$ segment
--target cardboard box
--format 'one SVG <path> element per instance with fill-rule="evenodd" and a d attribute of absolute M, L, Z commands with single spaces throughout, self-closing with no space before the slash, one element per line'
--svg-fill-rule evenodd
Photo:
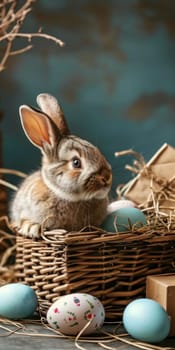
<path fill-rule="evenodd" d="M 147 277 L 146 286 L 146 297 L 154 300 L 160 303 L 164 308 L 167 312 L 168 314 L 171 318 L 171 328 L 170 335 L 173 336 L 175 335 L 175 276 L 174 274 L 172 275 L 161 275 L 149 276 Z"/>
<path fill-rule="evenodd" d="M 167 213 L 171 212 L 175 213 L 175 203 L 174 199 L 175 191 L 175 148 L 165 143 L 154 155 L 147 164 L 143 165 L 140 164 L 140 171 L 136 177 L 131 181 L 129 182 L 129 186 L 124 193 L 124 196 L 128 199 L 135 202 L 138 205 L 142 205 L 145 209 L 153 204 L 153 193 L 154 195 L 154 202 L 159 203 L 159 210 L 162 212 Z"/>

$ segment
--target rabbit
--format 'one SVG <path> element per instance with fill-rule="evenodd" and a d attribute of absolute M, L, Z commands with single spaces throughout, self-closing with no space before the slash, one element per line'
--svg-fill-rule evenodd
<path fill-rule="evenodd" d="M 47 230 L 62 229 L 68 231 L 77 231 L 87 226 L 100 226 L 104 219 L 107 213 L 108 197 L 112 182 L 112 174 L 111 167 L 97 147 L 85 140 L 71 134 L 69 129 L 61 107 L 55 97 L 46 93 L 42 93 L 37 96 L 37 103 L 41 109 L 36 109 L 27 105 L 20 106 L 19 111 L 22 127 L 27 137 L 33 145 L 40 149 L 42 156 L 42 161 L 41 168 L 27 176 L 19 187 L 11 203 L 10 212 L 10 217 L 12 225 L 17 228 L 19 233 L 27 237 L 36 238 L 40 238 L 42 225 Z"/>

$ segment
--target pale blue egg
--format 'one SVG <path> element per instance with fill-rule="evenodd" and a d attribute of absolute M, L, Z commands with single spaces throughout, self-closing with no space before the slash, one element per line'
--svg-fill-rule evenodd
<path fill-rule="evenodd" d="M 30 287 L 21 283 L 10 283 L 0 287 L 0 315 L 7 318 L 12 319 L 21 319 L 29 317 L 33 315 L 36 310 L 37 306 L 37 297 L 35 291 Z"/>
<path fill-rule="evenodd" d="M 123 313 L 123 324 L 127 332 L 134 338 L 143 341 L 151 343 L 157 343 L 162 341 L 169 335 L 170 329 L 170 319 L 167 313 L 161 305 L 157 302 L 151 299 L 146 298 L 142 298 L 134 301 L 128 304 Z"/>
<path fill-rule="evenodd" d="M 121 232 L 130 231 L 133 225 L 138 228 L 138 227 L 145 226 L 147 223 L 146 217 L 140 209 L 132 207 L 125 207 L 114 211 L 108 215 L 107 216 L 104 221 L 102 225 L 102 227 L 105 231 L 112 232 L 117 232 L 115 231 Z"/>

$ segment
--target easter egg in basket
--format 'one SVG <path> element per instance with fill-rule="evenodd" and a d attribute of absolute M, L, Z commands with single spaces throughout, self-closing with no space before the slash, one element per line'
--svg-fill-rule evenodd
<path fill-rule="evenodd" d="M 104 221 L 102 225 L 102 227 L 105 231 L 112 232 L 122 232 L 129 231 L 131 230 L 133 226 L 137 228 L 147 225 L 147 221 L 146 217 L 143 212 L 139 209 L 134 207 L 123 207 L 108 214 Z"/>

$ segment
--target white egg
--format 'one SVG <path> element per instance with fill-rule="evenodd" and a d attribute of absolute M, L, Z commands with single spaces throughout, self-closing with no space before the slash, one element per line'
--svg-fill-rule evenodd
<path fill-rule="evenodd" d="M 132 201 L 123 199 L 124 200 L 119 200 L 112 202 L 108 205 L 107 212 L 107 214 L 113 213 L 112 212 L 122 208 L 129 207 L 136 207 L 136 204 L 133 202 Z"/>
<path fill-rule="evenodd" d="M 90 334 L 94 333 L 100 329 L 103 325 L 105 317 L 105 313 L 104 308 L 101 302 L 95 297 L 89 294 L 81 293 L 74 293 L 60 297 L 57 301 L 52 304 L 47 313 L 47 320 L 51 327 L 58 330 L 62 333 L 68 335 L 76 335 L 89 323 L 83 334 Z"/>

